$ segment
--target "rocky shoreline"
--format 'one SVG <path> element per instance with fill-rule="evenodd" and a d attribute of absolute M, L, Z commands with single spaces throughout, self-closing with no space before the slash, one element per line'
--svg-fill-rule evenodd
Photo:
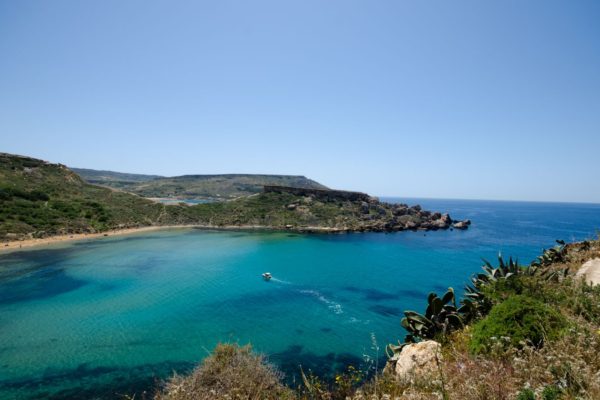
<path fill-rule="evenodd" d="M 360 218 L 364 223 L 359 230 L 380 231 L 426 230 L 424 231 L 452 229 L 465 230 L 471 225 L 471 220 L 453 220 L 448 213 L 433 212 L 424 210 L 418 205 L 410 207 L 406 204 L 397 204 L 383 203 L 374 198 L 370 202 L 361 202 L 361 211 L 364 215 Z M 374 217 L 372 210 L 377 211 Z M 378 214 L 382 218 L 377 218 Z"/>
<path fill-rule="evenodd" d="M 418 205 L 410 206 L 406 204 L 381 202 L 377 198 L 358 192 L 302 189 L 300 194 L 297 188 L 289 188 L 293 190 L 293 200 L 283 204 L 281 212 L 294 216 L 293 223 L 275 223 L 267 224 L 265 220 L 249 221 L 233 223 L 219 220 L 192 220 L 164 223 L 157 221 L 147 225 L 135 224 L 120 224 L 105 230 L 97 230 L 81 228 L 61 228 L 54 232 L 40 231 L 22 235 L 8 233 L 3 239 L 5 249 L 19 247 L 28 247 L 34 244 L 48 244 L 49 242 L 74 240 L 150 230 L 176 228 L 190 228 L 210 230 L 275 231 L 284 231 L 302 233 L 341 233 L 364 232 L 432 231 L 453 229 L 466 230 L 471 224 L 470 220 L 454 220 L 449 214 L 424 210 Z M 325 204 L 330 207 L 335 206 L 338 214 L 335 219 L 321 219 L 315 215 L 317 209 Z M 277 192 L 271 186 L 267 193 L 288 193 L 288 188 L 283 187 L 277 189 Z M 190 206 L 190 210 L 199 206 Z"/>
<path fill-rule="evenodd" d="M 298 213 L 311 213 L 311 207 L 317 204 L 338 204 L 340 209 L 344 211 L 346 217 L 329 227 L 330 231 L 341 232 L 394 232 L 408 230 L 414 231 L 419 230 L 425 231 L 453 229 L 464 230 L 468 229 L 471 224 L 471 220 L 453 220 L 448 213 L 433 212 L 424 210 L 418 205 L 410 206 L 406 204 L 381 202 L 377 197 L 373 197 L 361 192 L 353 192 L 334 190 L 321 190 L 278 187 L 265 187 L 265 193 L 293 194 L 297 200 L 286 205 L 286 210 Z M 289 230 L 298 230 L 304 232 L 314 232 L 314 228 L 291 224 L 284 227 Z M 322 225 L 317 231 L 324 231 Z"/>
<path fill-rule="evenodd" d="M 469 220 L 445 224 L 441 227 L 427 222 L 421 225 L 417 224 L 409 224 L 408 229 L 399 225 L 388 228 L 379 224 L 356 227 L 293 226 L 239 225 L 157 225 L 134 227 L 124 227 L 98 232 L 82 232 L 62 233 L 37 237 L 30 236 L 10 237 L 4 239 L 3 244 L 0 248 L 0 253 L 24 250 L 33 247 L 37 247 L 60 243 L 65 243 L 84 240 L 90 240 L 163 230 L 178 229 L 194 229 L 210 231 L 258 231 L 307 233 L 316 234 L 351 233 L 372 232 L 397 232 L 405 230 L 422 231 L 445 229 L 467 229 L 470 224 Z M 465 228 L 454 227 L 459 224 Z M 445 220 L 452 221 L 449 217 Z"/>

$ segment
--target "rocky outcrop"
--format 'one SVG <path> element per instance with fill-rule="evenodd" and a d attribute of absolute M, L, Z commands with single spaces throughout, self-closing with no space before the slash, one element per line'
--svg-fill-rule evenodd
<path fill-rule="evenodd" d="M 455 229 L 463 230 L 468 229 L 468 228 L 471 224 L 471 222 L 469 219 L 465 219 L 467 220 L 456 222 L 451 226 Z"/>
<path fill-rule="evenodd" d="M 285 210 L 294 212 L 301 220 L 314 220 L 310 226 L 299 224 L 292 224 L 284 227 L 289 230 L 296 230 L 304 232 L 314 232 L 326 229 L 331 232 L 393 232 L 407 230 L 445 230 L 453 227 L 457 229 L 467 229 L 471 222 L 467 220 L 461 221 L 454 221 L 449 214 L 424 210 L 418 205 L 410 206 L 403 204 L 381 202 L 377 198 L 358 192 L 296 188 L 277 186 L 264 186 L 264 194 L 290 194 L 298 197 L 295 201 L 286 205 Z M 323 207 L 329 207 L 327 212 L 323 211 Z"/>
<path fill-rule="evenodd" d="M 436 374 L 438 370 L 438 364 L 441 358 L 441 347 L 440 343 L 430 340 L 406 345 L 402 348 L 401 352 L 388 361 L 388 365 L 386 367 L 386 371 L 393 374 L 400 381 L 410 383 L 424 379 Z"/>
<path fill-rule="evenodd" d="M 600 285 L 600 258 L 597 258 L 586 261 L 576 273 L 576 277 L 583 277 L 587 284 L 594 286 L 596 285 Z"/>

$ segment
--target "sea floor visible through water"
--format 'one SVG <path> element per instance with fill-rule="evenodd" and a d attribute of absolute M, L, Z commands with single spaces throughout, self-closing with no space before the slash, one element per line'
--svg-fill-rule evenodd
<path fill-rule="evenodd" d="M 383 346 L 404 337 L 399 323 L 404 309 L 423 310 L 429 291 L 442 292 L 452 285 L 459 293 L 471 274 L 479 271 L 482 258 L 494 260 L 500 252 L 528 263 L 557 239 L 572 241 L 595 238 L 600 227 L 600 205 L 420 199 L 392 199 L 451 214 L 454 218 L 474 221 L 468 231 L 329 234 L 304 235 L 281 232 L 226 232 L 187 230 L 160 231 L 49 246 L 0 256 L 0 399 L 69 398 L 114 398 L 120 394 L 152 392 L 160 379 L 191 370 L 218 342 L 250 343 L 284 371 L 289 382 L 298 382 L 299 366 L 326 376 L 350 364 L 366 369 L 383 365 Z M 262 279 L 261 273 L 268 271 L 274 276 L 268 283 Z"/>

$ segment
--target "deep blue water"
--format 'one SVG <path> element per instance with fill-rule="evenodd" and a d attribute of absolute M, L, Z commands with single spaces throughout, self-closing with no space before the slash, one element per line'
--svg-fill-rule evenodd
<path fill-rule="evenodd" d="M 132 393 L 155 388 L 155 380 L 167 377 L 174 371 L 187 372 L 219 341 L 250 343 L 281 367 L 291 381 L 298 375 L 298 365 L 325 375 L 350 363 L 365 367 L 365 357 L 378 358 L 371 339 L 373 335 L 382 351 L 385 344 L 403 337 L 399 322 L 403 309 L 422 310 L 429 291 L 443 291 L 449 286 L 460 289 L 480 267 L 482 258 L 495 259 L 499 251 L 527 263 L 558 239 L 569 241 L 596 238 L 600 223 L 600 205 L 417 199 L 395 199 L 474 221 L 469 231 L 456 231 L 310 235 L 282 233 L 208 232 L 188 229 L 164 231 L 55 246 L 0 255 L 0 398 L 114 398 L 117 393 Z M 269 270 L 275 278 L 265 283 L 259 275 Z"/>

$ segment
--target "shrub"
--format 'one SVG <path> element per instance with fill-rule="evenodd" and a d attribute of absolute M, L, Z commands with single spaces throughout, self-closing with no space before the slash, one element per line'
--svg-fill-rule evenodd
<path fill-rule="evenodd" d="M 504 344 L 509 344 L 515 347 L 522 347 L 523 343 L 531 344 L 536 347 L 541 347 L 546 339 L 554 339 L 559 337 L 562 331 L 566 326 L 566 321 L 561 314 L 547 305 L 533 298 L 521 295 L 516 295 L 493 307 L 488 316 L 473 326 L 470 350 L 475 353 L 480 353 L 489 351 L 492 344 L 500 342 L 504 339 Z"/>
<path fill-rule="evenodd" d="M 517 396 L 516 400 L 535 400 L 535 393 L 530 389 L 522 389 Z"/>
<path fill-rule="evenodd" d="M 542 392 L 542 400 L 557 400 L 560 398 L 561 392 L 557 387 L 553 385 L 548 385 L 550 386 L 546 386 Z"/>
<path fill-rule="evenodd" d="M 253 353 L 249 345 L 241 347 L 234 344 L 219 344 L 192 374 L 186 377 L 175 376 L 166 383 L 164 390 L 155 396 L 156 400 L 236 399 L 262 399 L 266 400 L 293 399 L 293 393 L 281 383 L 282 374 L 271 365 L 266 362 L 263 356 Z"/>

